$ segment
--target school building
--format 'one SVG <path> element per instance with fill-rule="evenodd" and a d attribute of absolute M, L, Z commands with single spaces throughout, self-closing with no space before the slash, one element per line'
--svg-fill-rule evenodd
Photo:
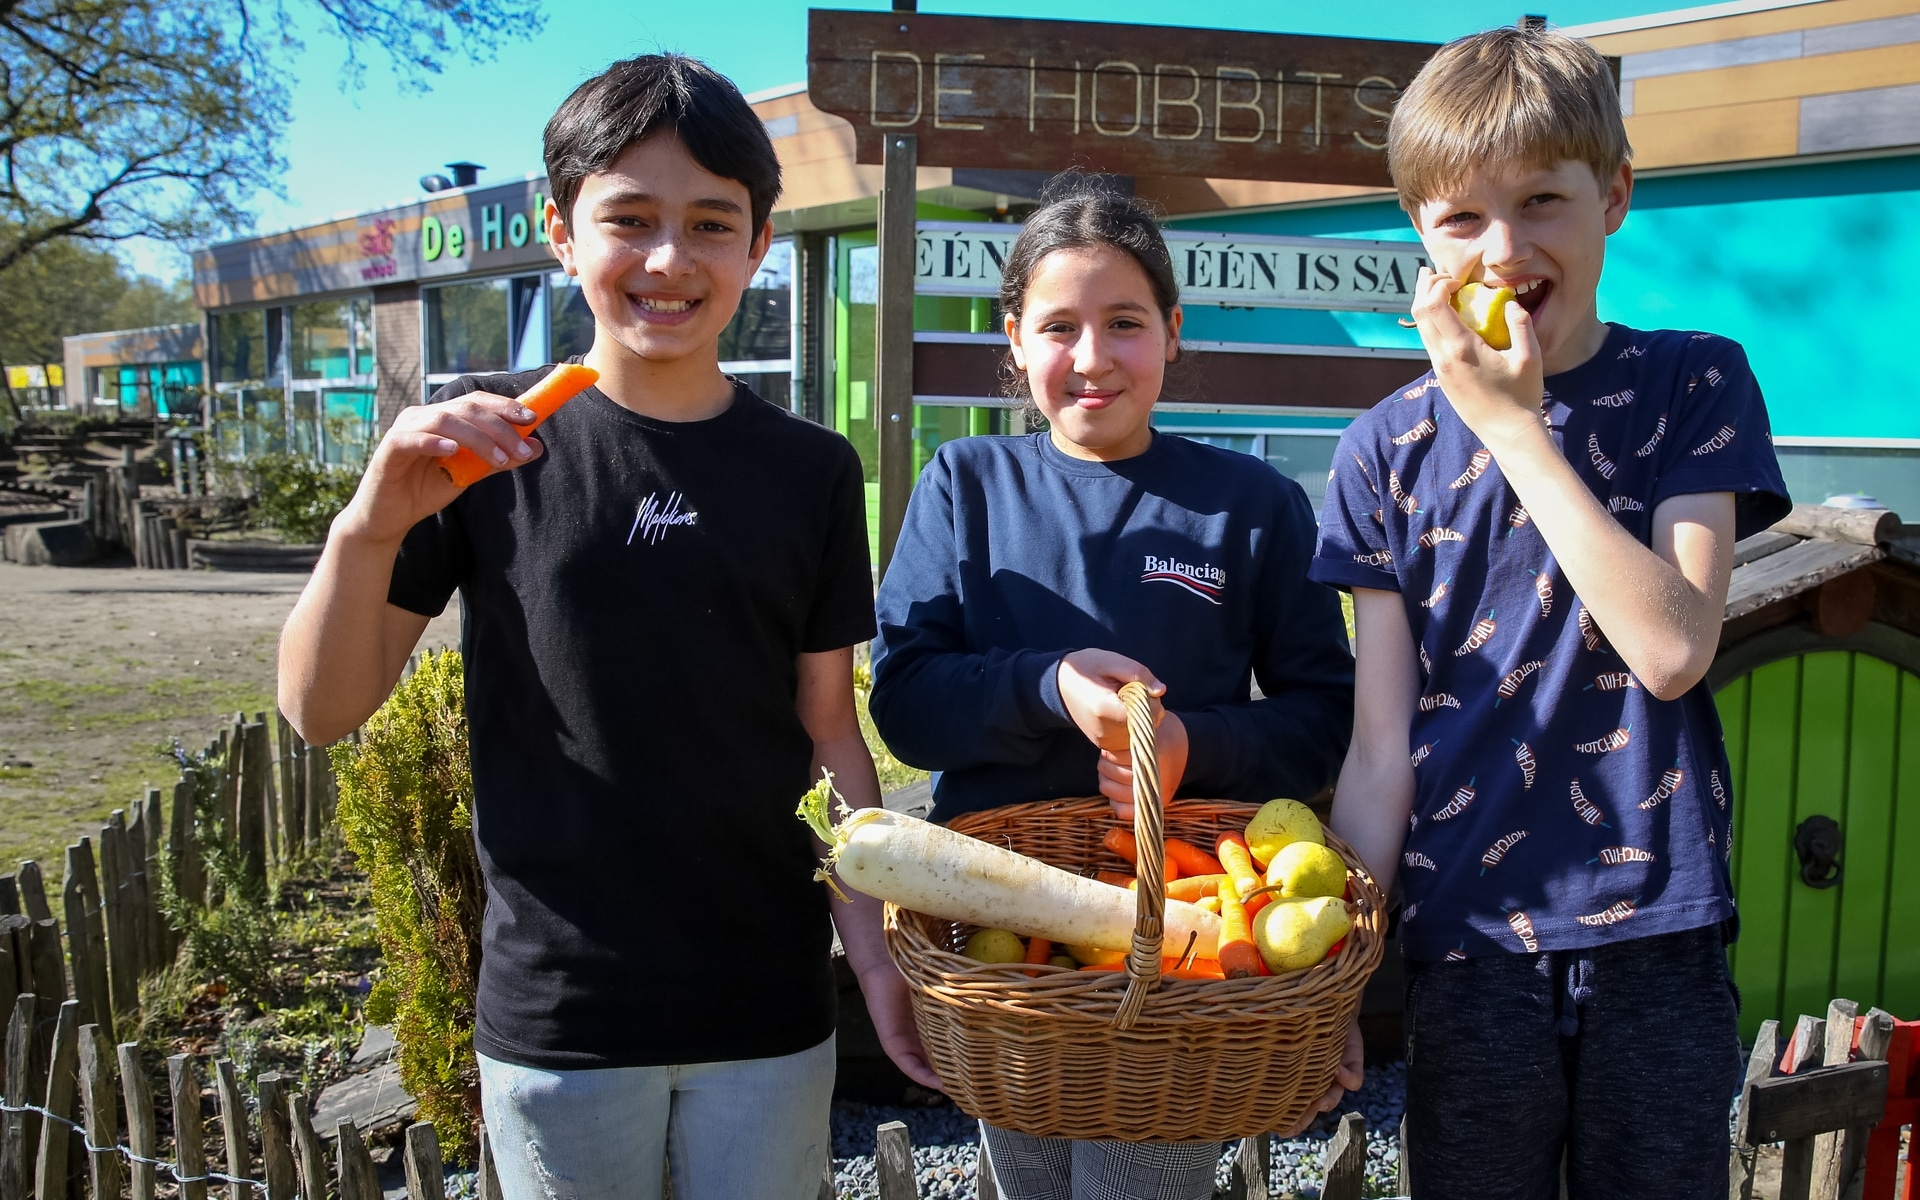
<path fill-rule="evenodd" d="M 1769 400 L 1777 448 L 1796 498 L 1866 492 L 1904 513 L 1920 514 L 1920 406 L 1910 400 L 1911 299 L 1900 272 L 1920 248 L 1920 0 L 1744 0 L 1571 29 L 1617 60 L 1638 178 L 1633 211 L 1611 244 L 1600 300 L 1602 317 L 1633 325 L 1710 329 L 1744 342 Z M 538 219 L 547 185 L 534 174 L 504 182 L 481 181 L 310 227 L 219 244 L 195 256 L 195 293 L 207 316 L 204 374 L 229 449 L 292 446 L 334 462 L 355 458 L 396 414 L 461 373 L 530 367 L 586 350 L 593 325 L 579 291 L 552 260 Z M 841 430 L 860 449 L 877 495 L 875 378 L 876 208 L 883 168 L 856 162 L 854 128 L 795 85 L 750 96 L 784 162 L 787 189 L 774 216 L 778 237 L 722 344 L 723 365 L 767 398 Z M 1355 414 L 1425 368 L 1417 337 L 1396 323 L 1406 307 L 1383 276 L 1369 307 L 1250 307 L 1216 299 L 1189 299 L 1186 330 L 1194 361 L 1172 374 L 1157 425 L 1262 457 L 1319 497 L 1338 433 Z M 933 285 L 990 223 L 1017 222 L 1038 197 L 1042 172 L 919 167 L 919 219 L 947 227 L 922 234 L 912 417 L 917 463 L 947 439 L 1007 429 L 1016 416 L 994 400 L 999 342 L 991 299 Z M 1396 242 L 1417 262 L 1415 237 L 1390 190 L 1339 184 L 1137 175 L 1122 182 L 1164 209 L 1170 231 L 1201 245 L 1276 236 Z M 1310 126 L 1263 97 L 1259 71 L 1231 66 L 1233 38 L 1220 38 L 1219 65 L 1104 64 L 1036 100 L 1112 136 L 1156 136 L 1203 101 L 1162 99 L 1163 75 L 1206 95 L 1226 141 L 1225 111 L 1319 138 L 1318 93 L 1282 73 L 1266 89 L 1284 105 L 1308 105 Z M 970 94 L 952 53 L 911 75 L 912 106 L 888 127 L 938 123 Z"/>

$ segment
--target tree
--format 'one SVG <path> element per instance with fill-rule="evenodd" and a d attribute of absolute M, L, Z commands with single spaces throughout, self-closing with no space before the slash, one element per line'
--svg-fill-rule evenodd
<path fill-rule="evenodd" d="M 246 201 L 258 190 L 275 188 L 281 167 L 278 145 L 287 120 L 287 69 L 302 47 L 291 12 L 284 2 L 262 7 L 256 0 L 0 0 L 0 277 L 7 275 L 37 249 L 67 239 L 105 244 L 142 236 L 179 243 L 247 225 Z M 306 12 L 346 44 L 345 82 L 359 83 L 372 53 L 389 60 L 402 87 L 422 90 L 450 56 L 486 62 L 508 41 L 538 32 L 540 0 L 309 0 Z"/>

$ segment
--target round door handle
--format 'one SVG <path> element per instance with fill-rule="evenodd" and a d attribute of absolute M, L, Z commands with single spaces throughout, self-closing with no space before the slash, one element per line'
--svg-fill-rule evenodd
<path fill-rule="evenodd" d="M 1793 846 L 1800 863 L 1800 879 L 1809 886 L 1818 889 L 1831 888 L 1841 883 L 1843 868 L 1838 860 L 1844 845 L 1843 833 L 1837 822 L 1825 815 L 1813 815 L 1801 822 L 1794 835 Z"/>

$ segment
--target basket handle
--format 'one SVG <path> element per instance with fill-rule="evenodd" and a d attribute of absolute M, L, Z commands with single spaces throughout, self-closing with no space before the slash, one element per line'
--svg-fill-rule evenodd
<path fill-rule="evenodd" d="M 1121 1032 L 1132 1027 L 1161 978 L 1166 885 L 1164 871 L 1164 817 L 1151 698 L 1145 686 L 1136 681 L 1123 684 L 1118 693 L 1126 708 L 1133 776 L 1134 828 L 1137 851 L 1136 925 L 1127 965 L 1128 985 L 1111 1025 Z"/>

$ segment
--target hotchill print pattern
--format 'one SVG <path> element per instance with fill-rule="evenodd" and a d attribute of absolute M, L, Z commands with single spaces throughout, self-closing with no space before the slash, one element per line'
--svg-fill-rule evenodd
<path fill-rule="evenodd" d="M 1421 689 L 1411 727 L 1416 793 L 1400 874 L 1405 894 L 1401 931 L 1405 953 L 1422 961 L 1576 948 L 1709 925 L 1730 918 L 1728 766 L 1716 709 L 1704 681 L 1676 701 L 1659 701 L 1635 678 L 1556 566 L 1553 555 L 1490 453 L 1457 416 L 1431 373 L 1376 405 L 1344 432 L 1329 481 L 1312 578 L 1332 585 L 1398 591 L 1419 649 Z M 1768 526 L 1789 508 L 1760 392 L 1738 344 L 1711 334 L 1642 331 L 1615 325 L 1593 360 L 1546 380 L 1545 416 L 1556 443 L 1599 502 L 1644 544 L 1650 543 L 1655 508 L 1673 495 L 1725 491 L 1735 493 L 1741 537 Z"/>

